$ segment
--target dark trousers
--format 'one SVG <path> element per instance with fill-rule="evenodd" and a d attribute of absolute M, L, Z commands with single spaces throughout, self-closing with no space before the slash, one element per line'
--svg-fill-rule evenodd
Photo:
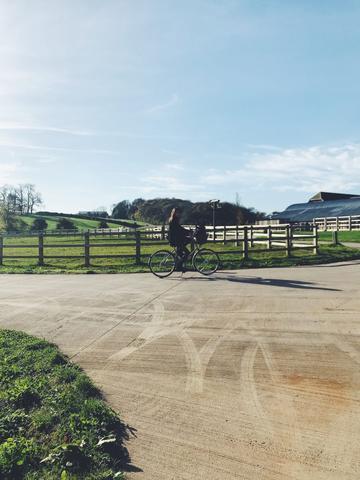
<path fill-rule="evenodd" d="M 185 246 L 190 243 L 190 240 L 186 240 L 185 242 L 179 243 L 176 246 L 176 253 L 180 260 L 180 261 L 181 266 L 186 258 L 190 253 L 189 249 Z"/>

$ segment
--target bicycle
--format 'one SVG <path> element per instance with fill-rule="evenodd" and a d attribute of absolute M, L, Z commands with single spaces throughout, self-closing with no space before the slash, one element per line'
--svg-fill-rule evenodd
<path fill-rule="evenodd" d="M 192 232 L 192 245 L 193 247 L 189 254 L 185 256 L 185 258 L 178 256 L 175 247 L 170 251 L 165 249 L 157 251 L 150 256 L 148 265 L 151 272 L 156 276 L 160 278 L 165 278 L 171 275 L 176 269 L 177 265 L 183 265 L 183 273 L 188 270 L 185 267 L 190 260 L 194 270 L 205 276 L 211 275 L 217 271 L 220 265 L 220 259 L 218 254 L 213 250 L 206 248 L 202 248 L 200 244 L 198 244 Z"/>

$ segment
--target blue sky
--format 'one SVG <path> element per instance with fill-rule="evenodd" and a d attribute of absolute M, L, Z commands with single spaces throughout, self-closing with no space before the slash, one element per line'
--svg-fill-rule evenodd
<path fill-rule="evenodd" d="M 198 200 L 214 198 L 235 201 L 237 191 L 243 204 L 268 212 L 285 208 L 288 204 L 302 201 L 320 190 L 360 193 L 360 1 L 258 0 L 75 0 L 2 0 L 0 6 L 0 184 L 33 182 L 42 193 L 46 209 L 71 212 L 110 205 L 120 200 L 141 197 L 173 196 Z"/>

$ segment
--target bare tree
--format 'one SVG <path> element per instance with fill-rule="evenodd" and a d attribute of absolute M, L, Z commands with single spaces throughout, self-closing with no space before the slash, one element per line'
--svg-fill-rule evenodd
<path fill-rule="evenodd" d="M 0 186 L 0 205 L 4 208 L 11 214 L 18 215 L 33 213 L 36 206 L 42 205 L 41 193 L 37 192 L 33 184 L 21 184 L 16 187 L 9 185 Z"/>
<path fill-rule="evenodd" d="M 25 204 L 25 192 L 24 185 L 20 184 L 14 189 L 14 193 L 16 197 L 16 209 L 18 214 L 22 215 L 26 213 Z"/>
<path fill-rule="evenodd" d="M 42 203 L 42 198 L 40 193 L 35 190 L 35 185 L 33 184 L 24 184 L 23 187 L 24 187 L 25 207 L 25 213 L 31 214 L 34 212 L 34 208 L 41 205 Z"/>

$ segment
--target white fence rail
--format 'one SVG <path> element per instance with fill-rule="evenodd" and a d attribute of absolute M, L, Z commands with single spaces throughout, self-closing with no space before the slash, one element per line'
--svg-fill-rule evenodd
<path fill-rule="evenodd" d="M 360 214 L 355 216 L 346 216 L 332 217 L 314 218 L 313 224 L 318 227 L 319 231 L 345 231 L 360 230 Z"/>
<path fill-rule="evenodd" d="M 287 254 L 291 255 L 291 250 L 309 248 L 313 248 L 315 255 L 318 250 L 318 230 L 317 225 L 313 227 L 312 231 L 305 233 L 300 232 L 295 228 L 288 224 L 280 224 L 276 225 L 244 225 L 222 226 L 206 226 L 209 242 L 228 244 L 233 241 L 236 246 L 243 245 L 246 256 L 246 251 L 250 248 L 263 245 L 265 250 L 281 249 L 286 250 Z M 145 228 L 141 230 L 148 239 L 157 240 L 165 240 L 167 235 L 168 227 L 164 226 Z M 188 225 L 184 228 L 195 229 L 195 225 Z"/>

